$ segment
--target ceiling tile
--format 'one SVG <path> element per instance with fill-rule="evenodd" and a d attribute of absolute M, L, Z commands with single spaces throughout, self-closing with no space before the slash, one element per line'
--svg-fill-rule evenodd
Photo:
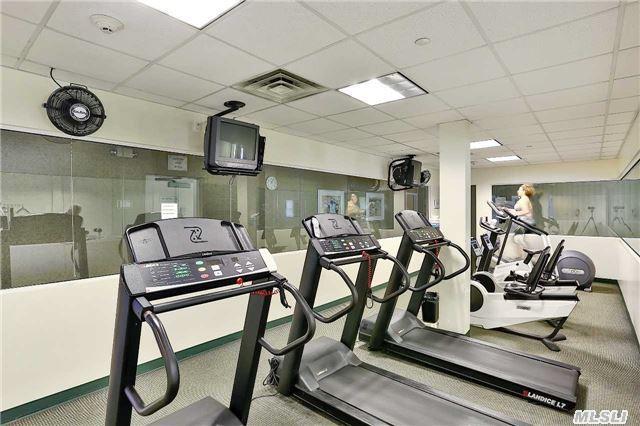
<path fill-rule="evenodd" d="M 331 88 L 340 88 L 394 72 L 391 67 L 353 40 L 345 40 L 284 67 L 288 70 L 312 81 Z"/>
<path fill-rule="evenodd" d="M 633 112 L 628 112 L 612 114 L 610 113 L 607 117 L 606 121 L 607 125 L 618 124 L 627 124 L 632 122 L 636 115 L 636 111 L 631 111 Z"/>
<path fill-rule="evenodd" d="M 516 127 L 512 127 L 493 129 L 489 132 L 492 134 L 499 140 L 506 137 L 515 136 L 521 136 L 535 134 L 543 133 L 543 130 L 541 126 L 537 124 L 524 126 Z"/>
<path fill-rule="evenodd" d="M 626 131 L 625 133 L 621 133 L 605 134 L 603 140 L 605 142 L 615 141 L 624 139 L 626 135 Z"/>
<path fill-rule="evenodd" d="M 317 116 L 301 111 L 300 111 L 285 105 L 278 105 L 273 107 L 249 114 L 242 116 L 247 118 L 257 120 L 261 122 L 269 123 L 281 126 L 286 126 L 295 123 L 314 119 Z"/>
<path fill-rule="evenodd" d="M 350 128 L 348 129 L 340 130 L 323 134 L 324 137 L 338 141 L 345 142 L 345 141 L 358 140 L 371 137 L 373 136 L 361 130 L 354 128 Z"/>
<path fill-rule="evenodd" d="M 620 43 L 620 49 L 623 49 L 636 46 L 640 44 L 640 36 L 639 19 L 640 15 L 639 4 L 637 1 L 633 3 L 626 3 L 624 17 L 623 26 Z"/>
<path fill-rule="evenodd" d="M 153 60 L 164 54 L 196 33 L 196 29 L 184 23 L 139 2 L 131 1 L 61 1 L 47 23 L 48 27 L 73 36 L 147 60 Z M 92 22 L 90 17 L 95 14 L 111 16 L 121 21 L 124 25 L 124 29 L 118 32 L 107 34 L 99 30 Z"/>
<path fill-rule="evenodd" d="M 14 1 L 2 0 L 0 3 L 0 12 L 37 24 L 41 22 L 52 2 L 50 1 L 26 1 L 22 0 Z"/>
<path fill-rule="evenodd" d="M 591 143 L 602 143 L 603 139 L 602 134 L 597 134 L 599 135 L 573 138 L 564 139 L 556 140 L 554 141 L 554 145 L 558 147 L 560 146 L 564 146 L 580 144 Z"/>
<path fill-rule="evenodd" d="M 203 97 L 214 92 L 221 90 L 223 86 L 158 65 L 153 65 L 126 82 L 126 86 L 147 92 L 189 102 Z"/>
<path fill-rule="evenodd" d="M 400 0 L 390 1 L 357 1 L 357 2 L 312 0 L 304 2 L 309 6 L 314 9 L 339 26 L 344 30 L 350 34 L 355 34 L 405 15 L 417 10 L 425 7 L 428 3 L 417 1 L 418 2 Z"/>
<path fill-rule="evenodd" d="M 381 136 L 396 133 L 413 130 L 415 130 L 415 128 L 403 121 L 399 120 L 394 120 L 392 121 L 384 122 L 362 126 L 361 129 L 370 133 Z"/>
<path fill-rule="evenodd" d="M 622 140 L 618 140 L 616 141 L 604 142 L 602 145 L 603 150 L 606 149 L 619 149 L 622 145 L 624 141 Z"/>
<path fill-rule="evenodd" d="M 18 58 L 3 54 L 0 54 L 0 65 L 8 67 L 13 67 L 17 64 Z"/>
<path fill-rule="evenodd" d="M 547 110 L 534 112 L 540 122 L 543 123 L 568 120 L 599 115 L 604 115 L 606 112 L 606 101 L 586 104 Z"/>
<path fill-rule="evenodd" d="M 437 91 L 501 77 L 506 74 L 488 47 L 482 47 L 467 52 L 432 61 L 402 70 L 406 75 L 428 91 Z M 473 68 L 473 72 L 468 71 Z"/>
<path fill-rule="evenodd" d="M 227 88 L 197 101 L 197 104 L 208 107 L 220 110 L 226 109 L 224 102 L 231 100 L 236 100 L 244 102 L 247 105 L 237 112 L 239 114 L 248 114 L 256 111 L 262 109 L 276 105 L 276 103 L 268 100 L 245 93 L 231 88 Z"/>
<path fill-rule="evenodd" d="M 464 119 L 457 111 L 453 110 L 444 111 L 422 115 L 405 119 L 405 121 L 419 128 L 425 129 L 436 125 L 442 123 L 460 120 Z"/>
<path fill-rule="evenodd" d="M 579 144 L 566 146 L 560 145 L 557 148 L 559 153 L 561 154 L 569 152 L 590 152 L 599 151 L 602 147 L 602 143 L 592 143 L 590 144 L 587 143 L 583 144 Z"/>
<path fill-rule="evenodd" d="M 425 140 L 423 141 L 415 141 L 406 143 L 406 145 L 411 146 L 411 147 L 425 151 L 434 153 L 439 151 L 439 142 L 436 140 Z"/>
<path fill-rule="evenodd" d="M 312 120 L 289 125 L 288 127 L 297 130 L 305 132 L 309 134 L 313 134 L 324 133 L 332 131 L 348 128 L 344 125 L 324 118 L 319 118 Z"/>
<path fill-rule="evenodd" d="M 548 133 L 549 138 L 553 141 L 564 139 L 584 137 L 591 136 L 595 136 L 602 135 L 603 131 L 603 127 L 595 127 L 593 128 L 580 129 L 557 132 Z"/>
<path fill-rule="evenodd" d="M 217 38 L 225 41 L 265 60 L 280 65 L 289 62 L 318 50 L 343 38 L 342 33 L 309 10 L 298 3 L 285 1 L 275 2 L 259 2 L 246 2 L 240 7 L 233 10 L 211 25 L 207 32 Z"/>
<path fill-rule="evenodd" d="M 347 111 L 364 108 L 368 105 L 338 91 L 330 90 L 324 92 L 294 101 L 288 103 L 288 105 L 307 112 L 322 116 L 341 113 Z"/>
<path fill-rule="evenodd" d="M 543 124 L 544 129 L 548 132 L 553 132 L 585 128 L 603 126 L 605 123 L 605 118 L 603 114 L 599 116 L 595 116 L 564 121 L 559 121 L 548 123 Z"/>
<path fill-rule="evenodd" d="M 538 155 L 553 153 L 556 151 L 555 147 L 549 142 L 538 142 L 530 144 L 524 145 L 510 145 L 509 148 L 516 153 L 520 154 L 520 153 L 524 154 L 525 153 L 529 154 Z"/>
<path fill-rule="evenodd" d="M 529 109 L 524 100 L 524 98 L 513 98 L 505 100 L 461 108 L 459 111 L 467 118 L 473 121 L 489 117 L 517 114 L 528 112 Z"/>
<path fill-rule="evenodd" d="M 330 119 L 350 126 L 359 126 L 392 120 L 392 117 L 382 112 L 370 107 L 329 116 Z"/>
<path fill-rule="evenodd" d="M 131 97 L 145 100 L 165 105 L 176 107 L 183 105 L 185 103 L 184 100 L 178 100 L 165 97 L 142 91 L 132 88 L 123 86 L 116 89 L 115 92 L 119 94 Z"/>
<path fill-rule="evenodd" d="M 521 135 L 516 135 L 506 136 L 499 139 L 502 144 L 511 146 L 512 145 L 521 145 L 534 144 L 540 142 L 548 142 L 548 139 L 546 135 L 542 133 L 537 134 Z"/>
<path fill-rule="evenodd" d="M 613 54 L 607 54 L 570 63 L 516 75 L 513 77 L 516 84 L 524 95 L 549 92 L 567 88 L 575 87 L 609 80 L 612 58 Z"/>
<path fill-rule="evenodd" d="M 637 96 L 632 97 L 618 99 L 614 99 L 610 101 L 609 109 L 609 113 L 618 113 L 623 112 L 634 111 L 638 110 L 639 106 L 639 102 L 640 98 Z"/>
<path fill-rule="evenodd" d="M 387 145 L 391 142 L 389 140 L 378 136 L 372 136 L 361 139 L 350 140 L 348 143 L 349 146 L 375 147 L 376 146 Z"/>
<path fill-rule="evenodd" d="M 425 94 L 377 105 L 376 104 L 375 108 L 393 116 L 397 118 L 404 118 L 428 113 L 442 111 L 450 108 L 448 106 L 431 94 Z"/>
<path fill-rule="evenodd" d="M 509 79 L 510 78 L 503 78 L 443 91 L 436 93 L 443 100 L 454 107 L 461 107 L 486 103 L 494 101 L 517 97 L 518 93 L 516 89 Z"/>
<path fill-rule="evenodd" d="M 613 80 L 614 82 L 611 96 L 613 99 L 618 98 L 623 98 L 631 96 L 635 96 L 640 95 L 640 76 L 638 77 L 631 77 L 620 79 Z"/>
<path fill-rule="evenodd" d="M 30 49 L 28 56 L 29 60 L 57 68 L 61 68 L 69 71 L 110 82 L 120 82 L 144 67 L 148 63 L 139 59 L 68 36 L 53 31 L 45 28 Z M 81 56 L 77 52 L 82 52 Z"/>
<path fill-rule="evenodd" d="M 453 2 L 446 2 L 366 32 L 361 34 L 357 38 L 379 55 L 400 68 L 408 67 L 413 65 L 467 50 L 484 45 L 484 41 L 460 4 Z M 427 36 L 431 41 L 426 45 L 420 46 L 415 44 L 414 40 Z"/>
<path fill-rule="evenodd" d="M 607 134 L 626 133 L 631 125 L 628 123 L 624 124 L 607 125 L 605 128 L 605 134 Z"/>
<path fill-rule="evenodd" d="M 517 73 L 559 64 L 611 52 L 613 48 L 617 18 L 617 8 L 610 11 L 588 18 L 525 36 L 495 44 L 496 49 L 505 64 L 512 73 Z"/>
<path fill-rule="evenodd" d="M 277 127 L 273 130 L 277 132 L 288 134 L 301 137 L 309 138 L 310 134 L 307 132 L 299 130 L 294 129 L 290 127 Z"/>
<path fill-rule="evenodd" d="M 497 41 L 553 26 L 587 16 L 617 6 L 617 2 L 605 1 L 541 2 L 495 2 L 486 1 L 468 3 L 488 37 L 493 41 Z"/>
<path fill-rule="evenodd" d="M 608 83 L 598 83 L 598 84 L 569 89 L 559 90 L 559 91 L 542 94 L 527 96 L 527 100 L 534 111 L 550 109 L 596 102 L 606 100 L 608 96 Z"/>
<path fill-rule="evenodd" d="M 380 152 L 394 154 L 403 154 L 409 152 L 414 152 L 415 148 L 395 143 L 392 143 L 388 145 L 383 145 L 374 147 L 373 149 Z"/>
<path fill-rule="evenodd" d="M 615 79 L 639 75 L 640 73 L 640 47 L 637 47 L 619 51 L 618 54 L 615 75 Z"/>
<path fill-rule="evenodd" d="M 221 111 L 216 109 L 206 107 L 192 103 L 183 106 L 180 108 L 187 110 L 200 113 L 209 116 L 213 115 Z"/>
<path fill-rule="evenodd" d="M 87 86 L 90 90 L 95 89 L 112 90 L 116 83 L 97 79 L 81 75 L 76 73 L 72 73 L 62 69 L 56 68 L 53 73 L 54 76 L 60 84 L 71 83 L 81 84 Z M 19 68 L 19 69 L 49 77 L 50 71 L 50 67 L 29 61 L 23 61 Z"/>
<path fill-rule="evenodd" d="M 417 141 L 432 140 L 435 138 L 422 130 L 412 130 L 410 131 L 402 132 L 385 135 L 386 138 L 395 142 L 404 143 Z"/>
<path fill-rule="evenodd" d="M 515 127 L 519 127 L 534 124 L 537 122 L 533 114 L 528 112 L 523 114 L 515 115 L 511 115 L 503 117 L 499 117 L 487 118 L 475 121 L 474 124 L 486 130 L 494 129 Z"/>
<path fill-rule="evenodd" d="M 273 69 L 271 65 L 263 61 L 204 34 L 202 34 L 176 50 L 159 62 L 164 65 L 196 76 L 227 85 L 235 84 L 254 76 Z"/>
<path fill-rule="evenodd" d="M 27 22 L 2 14 L 0 17 L 0 47 L 3 54 L 15 57 L 20 57 L 22 51 L 26 45 L 37 26 Z"/>

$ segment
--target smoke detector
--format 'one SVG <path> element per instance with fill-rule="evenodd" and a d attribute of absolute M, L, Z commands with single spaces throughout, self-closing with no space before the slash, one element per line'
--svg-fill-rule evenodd
<path fill-rule="evenodd" d="M 280 103 L 288 102 L 306 97 L 327 90 L 326 88 L 282 69 L 279 69 L 234 85 L 233 87 L 244 92 Z"/>
<path fill-rule="evenodd" d="M 119 20 L 113 17 L 107 15 L 99 14 L 95 14 L 90 17 L 92 23 L 102 32 L 106 34 L 112 34 L 122 30 L 124 28 L 124 24 Z"/>

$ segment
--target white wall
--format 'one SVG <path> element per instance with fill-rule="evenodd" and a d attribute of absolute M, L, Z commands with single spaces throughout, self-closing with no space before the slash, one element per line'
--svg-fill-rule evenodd
<path fill-rule="evenodd" d="M 115 311 L 117 275 L 0 291 L 2 326 L 0 360 L 2 380 L 0 410 L 5 410 L 101 377 L 108 375 Z M 203 115 L 107 92 L 95 90 L 105 106 L 108 118 L 101 129 L 86 140 L 195 154 L 202 154 L 203 133 L 193 130 L 193 123 L 206 120 Z M 387 159 L 264 129 L 262 133 L 268 138 L 264 163 L 382 179 L 386 179 Z M 55 87 L 47 78 L 0 66 L 0 128 L 62 136 L 49 122 L 42 104 Z M 234 299 L 170 313 L 162 316 L 176 351 L 240 330 L 242 326 L 246 299 Z M 276 254 L 279 270 L 295 284 L 299 280 L 305 251 Z M 318 298 L 319 305 L 348 294 L 337 277 L 327 273 L 323 278 Z M 159 356 L 152 339 L 145 331 L 140 356 L 141 363 Z M 390 262 L 380 262 L 373 283 L 385 282 L 390 273 Z M 274 298 L 270 320 L 290 314 Z M 384 249 L 393 254 L 397 251 L 399 237 L 381 240 Z M 401 193 L 395 197 L 396 209 L 403 208 Z"/>
<path fill-rule="evenodd" d="M 637 114 L 631 127 L 620 150 L 618 158 L 619 177 L 621 178 L 639 159 L 640 161 L 640 121 Z"/>

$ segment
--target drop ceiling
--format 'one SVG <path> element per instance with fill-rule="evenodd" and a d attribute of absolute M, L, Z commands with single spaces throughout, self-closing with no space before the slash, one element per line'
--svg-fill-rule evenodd
<path fill-rule="evenodd" d="M 105 2 L 77 1 L 1 1 L 2 66 L 44 75 L 54 66 L 58 79 L 210 115 L 222 109 L 225 100 L 236 99 L 248 104 L 237 118 L 253 121 L 267 128 L 386 157 L 404 154 L 438 154 L 437 124 L 468 119 L 476 139 L 496 138 L 504 146 L 471 152 L 474 167 L 495 167 L 486 157 L 518 154 L 524 164 L 616 158 L 640 105 L 639 2 L 538 2 L 314 1 L 247 1 L 200 31 L 136 1 Z M 232 89 L 232 85 L 281 67 L 330 90 L 283 105 Z M 430 93 L 370 107 L 335 90 L 398 70 Z M 124 31 L 105 35 L 90 23 L 92 14 L 107 14 L 124 22 Z M 426 37 L 431 42 L 419 45 L 413 41 Z"/>

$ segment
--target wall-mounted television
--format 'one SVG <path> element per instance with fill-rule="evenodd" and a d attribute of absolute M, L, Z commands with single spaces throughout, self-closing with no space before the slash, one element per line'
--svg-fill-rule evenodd
<path fill-rule="evenodd" d="M 217 116 L 212 116 L 207 119 L 204 144 L 205 168 L 208 172 L 215 174 L 243 174 L 256 175 L 262 169 L 262 158 L 264 147 L 264 140 L 259 133 L 259 126 L 249 123 Z"/>

